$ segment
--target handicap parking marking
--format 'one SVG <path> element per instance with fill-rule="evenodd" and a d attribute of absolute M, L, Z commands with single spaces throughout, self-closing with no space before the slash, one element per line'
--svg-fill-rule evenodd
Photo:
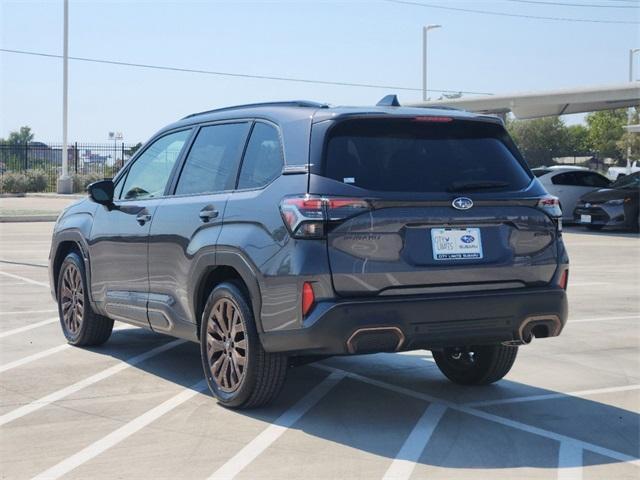
<path fill-rule="evenodd" d="M 119 428 L 75 454 L 69 457 L 43 472 L 35 476 L 32 480 L 54 480 L 59 478 L 126 439 L 195 396 L 208 389 L 206 380 L 202 380 L 197 383 L 186 388 L 176 395 Z"/>

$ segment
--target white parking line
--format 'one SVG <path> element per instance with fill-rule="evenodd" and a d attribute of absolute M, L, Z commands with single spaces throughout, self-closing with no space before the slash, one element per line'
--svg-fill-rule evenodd
<path fill-rule="evenodd" d="M 212 480 L 231 480 L 272 444 L 293 425 L 311 408 L 322 398 L 341 380 L 346 376 L 344 372 L 333 372 L 317 385 L 306 395 L 281 415 L 270 425 L 208 478 Z"/>
<path fill-rule="evenodd" d="M 447 408 L 440 404 L 432 403 L 427 408 L 407 438 L 390 466 L 384 475 L 383 480 L 402 480 L 410 478 L 420 457 Z"/>
<path fill-rule="evenodd" d="M 510 398 L 473 402 L 462 404 L 469 407 L 481 407 L 506 404 L 526 402 L 545 400 L 574 396 L 584 396 L 596 394 L 620 392 L 640 389 L 640 384 L 631 385 L 598 389 L 585 390 L 562 393 L 554 393 Z"/>
<path fill-rule="evenodd" d="M 5 272 L 0 271 L 0 275 L 19 280 L 28 283 L 32 284 L 49 288 L 49 283 L 41 282 L 33 280 L 28 278 Z"/>
<path fill-rule="evenodd" d="M 67 458 L 56 465 L 36 476 L 33 480 L 53 480 L 59 478 L 119 443 L 195 396 L 208 388 L 205 380 L 203 380 L 183 390 L 178 394 L 152 409 L 148 411 L 92 444 L 75 454 Z"/>
<path fill-rule="evenodd" d="M 324 365 L 312 365 L 317 368 L 333 372 L 342 372 L 349 378 L 415 398 L 434 403 L 438 403 L 451 409 L 493 422 L 560 442 L 567 442 L 575 447 L 580 448 L 640 467 L 640 459 L 620 452 L 561 434 L 504 417 L 442 399 L 426 394 L 414 391 L 410 389 L 378 380 L 337 368 Z"/>
<path fill-rule="evenodd" d="M 561 442 L 559 447 L 558 464 L 558 480 L 582 480 L 583 449 L 567 442 Z"/>
<path fill-rule="evenodd" d="M 0 365 L 0 373 L 3 373 L 14 368 L 19 367 L 37 360 L 41 359 L 59 352 L 65 350 L 71 346 L 68 344 L 63 344 L 28 356 L 2 365 Z"/>
<path fill-rule="evenodd" d="M 620 320 L 635 319 L 640 318 L 640 314 L 634 314 L 636 315 L 616 316 L 610 317 L 606 316 L 590 318 L 576 319 L 575 320 L 569 319 L 567 323 L 583 323 L 594 322 L 607 321 Z"/>
<path fill-rule="evenodd" d="M 0 312 L 0 316 L 3 315 L 16 315 L 31 314 L 46 313 L 50 313 L 57 312 L 57 309 L 49 309 L 47 310 L 41 310 L 19 311 L 8 311 Z"/>
<path fill-rule="evenodd" d="M 133 357 L 124 360 L 115 365 L 82 380 L 74 384 L 52 393 L 0 416 L 0 426 L 22 417 L 48 405 L 62 399 L 87 387 L 149 359 L 187 342 L 184 340 L 175 340 Z"/>
<path fill-rule="evenodd" d="M 55 317 L 51 318 L 45 320 L 20 327 L 6 331 L 0 333 L 0 338 L 3 338 L 20 333 L 33 329 L 46 325 L 60 321 L 58 317 Z"/>

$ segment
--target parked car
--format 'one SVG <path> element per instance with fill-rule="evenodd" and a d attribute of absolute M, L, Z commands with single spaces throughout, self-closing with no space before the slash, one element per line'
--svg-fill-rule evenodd
<path fill-rule="evenodd" d="M 612 182 L 600 173 L 582 167 L 566 166 L 555 166 L 553 167 L 543 167 L 531 169 L 534 174 L 550 194 L 558 197 L 563 214 L 562 219 L 564 222 L 573 223 L 574 219 L 573 212 L 580 197 L 587 193 L 600 188 L 608 187 Z"/>
<path fill-rule="evenodd" d="M 621 177 L 608 188 L 601 189 L 582 196 L 574 211 L 575 220 L 591 229 L 600 229 L 606 226 L 627 228 L 638 231 L 640 227 L 639 208 L 640 186 L 640 171 L 630 175 Z"/>
<path fill-rule="evenodd" d="M 499 119 L 459 111 L 396 107 L 386 101 L 375 107 L 335 107 L 309 102 L 283 102 L 232 107 L 191 115 L 159 131 L 113 179 L 94 183 L 88 189 L 89 197 L 64 211 L 54 229 L 49 268 L 53 295 L 58 303 L 62 331 L 71 345 L 100 345 L 110 337 L 114 319 L 199 343 L 204 373 L 213 394 L 225 406 L 246 408 L 266 404 L 279 393 L 289 365 L 328 356 L 431 349 L 438 367 L 452 381 L 466 385 L 490 384 L 502 378 L 512 367 L 519 347 L 534 338 L 558 336 L 567 320 L 568 259 L 561 235 L 559 203 L 536 181 Z"/>
<path fill-rule="evenodd" d="M 607 172 L 607 177 L 614 181 L 620 179 L 620 178 L 635 172 L 640 172 L 640 166 L 638 166 L 638 162 L 634 161 L 629 167 L 619 167 L 621 166 L 610 167 Z"/>

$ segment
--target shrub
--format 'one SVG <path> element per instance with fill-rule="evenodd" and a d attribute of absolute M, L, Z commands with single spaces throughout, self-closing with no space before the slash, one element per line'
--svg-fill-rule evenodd
<path fill-rule="evenodd" d="M 96 173 L 88 173 L 84 174 L 72 174 L 73 184 L 73 191 L 82 193 L 85 192 L 87 186 L 92 183 L 103 179 L 103 175 Z"/>
<path fill-rule="evenodd" d="M 3 193 L 23 193 L 27 192 L 28 184 L 28 180 L 26 175 L 22 173 L 18 172 L 5 172 L 0 179 L 0 191 Z"/>
<path fill-rule="evenodd" d="M 49 184 L 49 177 L 43 170 L 35 169 L 33 170 L 27 170 L 25 174 L 27 185 L 27 192 L 42 192 L 46 191 Z"/>

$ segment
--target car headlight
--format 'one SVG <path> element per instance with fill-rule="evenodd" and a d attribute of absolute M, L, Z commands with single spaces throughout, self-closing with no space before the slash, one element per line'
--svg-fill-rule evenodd
<path fill-rule="evenodd" d="M 627 199 L 617 199 L 613 200 L 610 200 L 604 203 L 607 205 L 612 206 L 617 206 L 621 205 L 626 202 L 624 201 Z"/>

